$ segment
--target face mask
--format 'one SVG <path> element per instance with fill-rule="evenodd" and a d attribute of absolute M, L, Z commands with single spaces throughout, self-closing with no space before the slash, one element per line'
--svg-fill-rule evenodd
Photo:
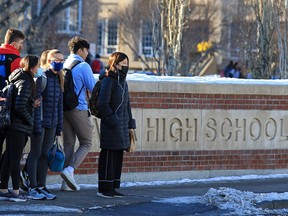
<path fill-rule="evenodd" d="M 34 76 L 36 78 L 37 78 L 41 76 L 42 76 L 43 72 L 43 69 L 42 68 L 38 68 L 37 71 L 36 75 L 35 73 Z"/>
<path fill-rule="evenodd" d="M 122 66 L 122 67 L 121 71 L 126 74 L 127 74 L 127 73 L 129 69 L 129 67 L 127 66 Z"/>
<path fill-rule="evenodd" d="M 52 61 L 51 63 L 52 69 L 54 69 L 56 71 L 60 71 L 63 67 L 63 62 L 58 62 Z"/>

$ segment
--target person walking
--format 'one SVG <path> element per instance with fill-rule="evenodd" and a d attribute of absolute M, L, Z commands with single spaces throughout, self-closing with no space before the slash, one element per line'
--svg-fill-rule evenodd
<path fill-rule="evenodd" d="M 116 190 L 120 188 L 120 183 L 122 168 L 124 150 L 127 150 L 130 146 L 129 130 L 132 130 L 136 128 L 136 124 L 131 112 L 128 86 L 126 80 L 126 78 L 129 66 L 129 60 L 126 54 L 119 52 L 113 52 L 109 58 L 108 63 L 108 70 L 100 75 L 100 79 L 102 79 L 100 92 L 98 98 L 99 109 L 101 118 L 100 135 L 100 147 L 101 149 L 99 157 L 98 170 L 98 196 L 107 198 L 120 197 L 125 196 Z"/>
<path fill-rule="evenodd" d="M 41 98 L 42 103 L 40 107 L 35 108 L 34 117 L 34 126 L 33 133 L 31 137 L 31 148 L 27 162 L 27 169 L 30 186 L 27 198 L 36 200 L 43 199 L 47 199 L 51 200 L 56 199 L 56 195 L 50 193 L 46 186 L 46 181 L 48 169 L 47 159 L 48 161 L 48 153 L 55 141 L 55 137 L 61 135 L 63 122 L 63 98 L 64 80 L 62 71 L 64 60 L 63 54 L 58 49 L 53 49 L 48 53 L 47 60 L 49 67 L 49 69 L 45 71 L 43 75 L 36 79 L 36 98 Z M 43 90 L 43 79 L 46 79 L 46 85 Z"/>
<path fill-rule="evenodd" d="M 1 90 L 6 86 L 6 82 L 11 72 L 18 68 L 20 68 L 20 59 L 21 61 L 20 53 L 23 49 L 24 45 L 23 45 L 25 37 L 24 33 L 22 31 L 12 28 L 11 28 L 7 30 L 5 35 L 4 42 L 0 47 L 0 61 L 3 65 L 0 66 L 0 90 Z M 0 168 L 3 160 L 2 152 L 3 150 L 3 147 L 6 136 L 5 132 L 0 130 Z"/>
<path fill-rule="evenodd" d="M 39 66 L 39 60 L 37 56 L 32 55 L 28 55 L 21 60 L 20 64 L 21 68 L 13 71 L 9 77 L 9 81 L 15 84 L 12 102 L 11 119 L 11 125 L 7 129 L 7 145 L 2 167 L 0 173 L 1 178 L 0 187 L 0 200 L 21 201 L 26 201 L 26 196 L 19 192 L 20 170 L 20 162 L 23 149 L 26 143 L 27 137 L 31 135 L 33 127 L 33 123 L 34 119 L 33 114 L 34 110 L 34 106 L 39 106 L 40 102 L 39 100 L 34 101 L 35 97 L 35 83 L 33 78 L 36 73 Z M 11 172 L 13 191 L 8 191 L 8 183 Z"/>
<path fill-rule="evenodd" d="M 92 91 L 96 81 L 93 75 L 90 65 L 85 60 L 88 54 L 89 48 L 89 44 L 87 40 L 78 36 L 71 39 L 68 43 L 70 54 L 64 64 L 64 68 L 67 68 L 76 61 L 81 61 L 72 69 L 72 73 L 74 84 L 74 90 L 77 95 L 79 95 L 78 100 L 78 106 L 71 110 L 64 110 L 63 131 L 63 141 L 65 156 L 64 170 L 60 173 L 63 179 L 61 189 L 66 191 L 71 190 L 77 191 L 81 189 L 74 179 L 74 171 L 83 161 L 90 150 L 92 145 L 92 119 L 86 98 L 86 90 Z M 79 141 L 79 147 L 75 150 L 76 135 Z"/>

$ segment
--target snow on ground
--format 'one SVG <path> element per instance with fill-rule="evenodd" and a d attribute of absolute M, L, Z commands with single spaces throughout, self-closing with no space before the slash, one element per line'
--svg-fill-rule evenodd
<path fill-rule="evenodd" d="M 155 202 L 177 204 L 186 204 L 199 203 L 216 206 L 220 209 L 227 209 L 231 211 L 225 215 L 262 215 L 269 214 L 284 215 L 288 215 L 288 209 L 276 209 L 272 210 L 259 208 L 255 208 L 255 204 L 265 201 L 282 200 L 288 200 L 288 192 L 282 193 L 255 193 L 247 191 L 241 191 L 231 188 L 227 188 L 223 187 L 218 189 L 210 188 L 206 194 L 202 196 L 191 196 L 168 198 L 159 199 L 152 201 Z M 273 174 L 269 175 L 251 175 L 237 176 L 217 177 L 206 179 L 187 179 L 168 181 L 137 182 L 125 182 L 121 183 L 121 187 L 132 187 L 168 185 L 174 184 L 191 183 L 197 183 L 195 182 L 204 183 L 226 181 L 248 180 L 257 179 L 272 179 L 287 178 L 288 174 Z M 96 188 L 98 184 L 80 184 L 80 188 Z M 48 185 L 49 189 L 55 188 L 59 189 L 61 185 L 60 184 Z"/>

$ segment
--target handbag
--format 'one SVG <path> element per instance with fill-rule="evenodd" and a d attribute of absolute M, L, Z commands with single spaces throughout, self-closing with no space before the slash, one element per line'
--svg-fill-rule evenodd
<path fill-rule="evenodd" d="M 48 154 L 48 166 L 51 171 L 56 172 L 60 172 L 63 170 L 64 166 L 65 158 L 65 154 L 62 147 L 58 141 L 58 137 L 56 137 L 53 145 L 49 151 Z"/>
<path fill-rule="evenodd" d="M 127 150 L 127 152 L 135 152 L 136 150 L 136 143 L 137 139 L 136 134 L 134 129 L 130 129 L 129 132 L 130 142 L 130 146 Z"/>

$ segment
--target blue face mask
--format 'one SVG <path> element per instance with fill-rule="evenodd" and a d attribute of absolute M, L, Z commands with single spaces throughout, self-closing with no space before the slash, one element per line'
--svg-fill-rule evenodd
<path fill-rule="evenodd" d="M 43 69 L 39 67 L 37 70 L 37 73 L 35 74 L 34 75 L 35 78 L 37 78 L 43 75 Z"/>
<path fill-rule="evenodd" d="M 60 71 L 63 67 L 63 62 L 58 62 L 52 61 L 51 64 L 52 69 L 54 69 L 56 71 Z"/>

